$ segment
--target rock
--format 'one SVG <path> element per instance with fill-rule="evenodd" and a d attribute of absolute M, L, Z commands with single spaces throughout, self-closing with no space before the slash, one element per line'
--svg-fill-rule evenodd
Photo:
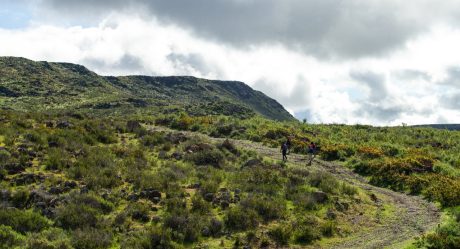
<path fill-rule="evenodd" d="M 198 189 L 202 186 L 201 185 L 200 183 L 196 183 L 189 185 L 188 188 L 191 189 Z"/>
<path fill-rule="evenodd" d="M 154 197 L 152 200 L 152 202 L 155 204 L 157 204 L 162 200 L 158 197 Z"/>
<path fill-rule="evenodd" d="M 80 194 L 85 194 L 89 192 L 89 190 L 87 186 L 82 186 L 80 189 Z"/>
<path fill-rule="evenodd" d="M 8 173 L 9 174 L 17 174 L 22 172 L 25 171 L 27 165 L 23 163 L 16 163 L 12 162 L 14 163 L 9 163 L 4 166 Z"/>
<path fill-rule="evenodd" d="M 55 147 L 59 147 L 59 146 L 58 142 L 54 141 L 50 141 L 49 140 L 48 145 L 50 148 Z"/>
<path fill-rule="evenodd" d="M 11 182 L 15 184 L 16 185 L 25 185 L 35 183 L 39 181 L 43 181 L 44 179 L 45 178 L 41 175 L 39 175 L 32 173 L 22 173 L 11 180 Z"/>
<path fill-rule="evenodd" d="M 221 201 L 220 204 L 221 208 L 225 210 L 226 209 L 228 208 L 230 204 L 228 203 L 230 202 L 225 201 Z"/>
<path fill-rule="evenodd" d="M 0 191 L 0 201 L 9 201 L 11 197 L 11 192 L 9 190 L 3 189 L 1 190 Z"/>
<path fill-rule="evenodd" d="M 236 194 L 240 194 L 241 192 L 241 190 L 239 189 L 235 189 L 234 192 Z"/>
<path fill-rule="evenodd" d="M 327 214 L 326 212 L 326 217 L 329 219 L 334 220 L 332 219 L 336 219 L 337 215 L 335 213 L 332 209 L 328 209 Z"/>
<path fill-rule="evenodd" d="M 160 152 L 159 150 L 158 157 L 160 159 L 167 159 L 168 158 L 167 153 L 166 151 L 161 150 Z"/>
<path fill-rule="evenodd" d="M 129 132 L 133 132 L 141 128 L 141 124 L 137 121 L 133 120 L 129 120 L 128 122 L 127 120 L 127 131 Z"/>
<path fill-rule="evenodd" d="M 247 161 L 241 168 L 250 167 L 259 166 L 263 165 L 262 161 L 258 159 L 251 159 Z"/>
<path fill-rule="evenodd" d="M 127 200 L 133 202 L 137 201 L 139 198 L 140 197 L 136 194 L 135 193 L 128 195 Z"/>
<path fill-rule="evenodd" d="M 316 202 L 323 204 L 323 203 L 327 202 L 328 198 L 328 195 L 325 193 L 321 191 L 316 191 L 318 192 L 314 192 L 313 191 L 312 196 Z"/>
<path fill-rule="evenodd" d="M 149 188 L 147 189 L 145 189 L 140 192 L 140 198 L 144 198 L 149 200 L 155 203 L 158 203 L 161 198 L 161 193 L 160 191 Z"/>
<path fill-rule="evenodd" d="M 44 210 L 47 206 L 48 205 L 44 202 L 37 202 L 36 204 L 35 202 L 35 206 L 37 209 Z"/>
<path fill-rule="evenodd" d="M 202 235 L 205 237 L 207 237 L 211 236 L 211 232 L 209 228 L 208 227 L 204 227 L 202 231 Z"/>
<path fill-rule="evenodd" d="M 144 222 L 150 221 L 148 220 L 150 219 L 149 216 L 146 214 L 138 211 L 134 211 L 131 216 L 132 216 L 133 219 L 138 220 Z"/>
<path fill-rule="evenodd" d="M 66 181 L 64 184 L 64 186 L 72 189 L 77 187 L 77 183 L 74 181 Z"/>
<path fill-rule="evenodd" d="M 183 157 L 182 153 L 179 152 L 175 152 L 170 156 L 176 160 L 181 160 Z"/>
<path fill-rule="evenodd" d="M 166 135 L 165 138 L 167 141 L 177 145 L 177 144 L 181 144 L 179 143 L 187 141 L 187 137 L 182 133 L 170 133 Z"/>
<path fill-rule="evenodd" d="M 62 187 L 57 186 L 55 187 L 51 187 L 48 192 L 51 194 L 57 195 L 63 193 L 64 191 Z"/>
<path fill-rule="evenodd" d="M 160 219 L 162 218 L 158 216 L 154 216 L 153 218 L 152 216 L 152 222 L 155 223 L 160 223 L 162 219 Z"/>
<path fill-rule="evenodd" d="M 71 128 L 72 126 L 72 124 L 68 121 L 59 121 L 56 126 L 58 128 L 62 129 L 67 128 Z"/>
<path fill-rule="evenodd" d="M 349 204 L 345 202 L 335 202 L 335 207 L 337 211 L 342 212 L 347 211 L 349 208 Z"/>
<path fill-rule="evenodd" d="M 48 128 L 54 128 L 55 127 L 55 123 L 54 122 L 49 120 L 50 121 L 45 121 L 45 126 Z"/>
<path fill-rule="evenodd" d="M 50 205 L 51 201 L 54 199 L 53 196 L 43 191 L 39 190 L 32 190 L 30 193 L 29 198 L 32 203 L 36 203 L 41 202 L 45 203 L 48 205 Z"/>
<path fill-rule="evenodd" d="M 370 193 L 370 197 L 372 201 L 377 202 L 378 202 L 379 199 L 377 197 L 373 192 L 371 195 Z"/>
<path fill-rule="evenodd" d="M 205 200 L 209 202 L 212 202 L 214 198 L 214 194 L 212 193 L 206 193 L 204 197 L 204 201 Z"/>

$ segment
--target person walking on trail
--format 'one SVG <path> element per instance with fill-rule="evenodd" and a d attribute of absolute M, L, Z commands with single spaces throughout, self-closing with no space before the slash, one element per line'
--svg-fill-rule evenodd
<path fill-rule="evenodd" d="M 287 147 L 287 154 L 290 154 L 291 142 L 290 137 L 287 137 L 286 145 Z"/>
<path fill-rule="evenodd" d="M 316 148 L 316 146 L 314 142 L 311 142 L 308 147 L 308 161 L 307 165 L 311 165 L 313 160 L 315 156 Z"/>
<path fill-rule="evenodd" d="M 287 153 L 288 147 L 286 143 L 283 143 L 281 147 L 281 149 L 283 160 L 282 158 L 283 162 L 287 161 Z"/>

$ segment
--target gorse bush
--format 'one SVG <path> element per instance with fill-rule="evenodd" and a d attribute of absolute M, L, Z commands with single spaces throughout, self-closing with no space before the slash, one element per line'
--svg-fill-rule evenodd
<path fill-rule="evenodd" d="M 10 226 L 8 226 L 1 224 L 0 227 L 0 249 L 7 249 L 14 248 L 20 245 L 24 242 L 25 238 L 24 236 L 18 233 Z"/>
<path fill-rule="evenodd" d="M 225 221 L 225 223 L 226 227 L 233 230 L 242 231 L 250 229 L 253 229 L 257 227 L 259 223 L 259 219 L 258 215 L 256 211 L 252 209 L 248 209 L 241 206 L 237 206 L 230 209 L 226 212 Z"/>
<path fill-rule="evenodd" d="M 27 238 L 25 244 L 27 249 L 70 249 L 74 248 L 71 243 L 70 237 L 62 230 L 57 228 L 51 228 L 38 233 L 30 234 Z"/>
<path fill-rule="evenodd" d="M 10 227 L 16 231 L 24 234 L 28 232 L 38 232 L 49 227 L 51 223 L 45 218 L 39 214 L 31 211 L 25 211 L 14 209 L 0 209 L 0 224 Z"/>
<path fill-rule="evenodd" d="M 72 246 L 76 249 L 102 249 L 109 248 L 112 243 L 112 235 L 108 232 L 103 230 L 92 228 L 85 228 L 74 231 L 73 235 L 71 239 Z"/>

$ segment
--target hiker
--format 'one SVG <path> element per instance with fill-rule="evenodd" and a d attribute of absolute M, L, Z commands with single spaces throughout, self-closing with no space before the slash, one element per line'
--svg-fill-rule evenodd
<path fill-rule="evenodd" d="M 308 147 L 308 153 L 309 157 L 307 165 L 311 165 L 313 160 L 314 159 L 316 150 L 316 146 L 314 142 L 311 142 Z"/>
<path fill-rule="evenodd" d="M 282 158 L 283 162 L 287 161 L 287 152 L 288 148 L 287 143 L 283 143 L 281 147 L 281 150 L 283 158 L 283 160 Z"/>
<path fill-rule="evenodd" d="M 291 142 L 290 137 L 287 137 L 286 145 L 287 147 L 287 154 L 290 154 Z"/>

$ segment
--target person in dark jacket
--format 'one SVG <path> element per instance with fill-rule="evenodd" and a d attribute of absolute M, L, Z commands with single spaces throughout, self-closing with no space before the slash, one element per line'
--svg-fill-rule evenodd
<path fill-rule="evenodd" d="M 314 142 L 311 142 L 308 147 L 308 154 L 309 156 L 307 165 L 311 165 L 314 158 L 315 157 L 316 149 L 317 148 Z"/>
<path fill-rule="evenodd" d="M 288 147 L 286 143 L 283 143 L 281 147 L 281 149 L 283 160 L 282 158 L 283 162 L 287 161 L 287 153 Z"/>

